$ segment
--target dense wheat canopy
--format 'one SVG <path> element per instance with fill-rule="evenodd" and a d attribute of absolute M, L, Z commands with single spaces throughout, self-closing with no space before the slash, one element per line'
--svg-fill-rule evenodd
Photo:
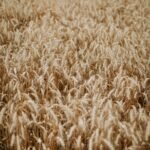
<path fill-rule="evenodd" d="M 146 150 L 150 149 L 150 0 L 57 0 L 53 1 L 47 0 L 0 0 L 0 150 L 128 150 Z"/>

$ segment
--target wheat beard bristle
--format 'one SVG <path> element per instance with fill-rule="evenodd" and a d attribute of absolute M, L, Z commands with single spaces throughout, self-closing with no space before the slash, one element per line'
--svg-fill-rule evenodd
<path fill-rule="evenodd" d="M 33 149 L 34 150 L 70 150 L 74 149 L 79 150 L 85 149 L 94 150 L 103 150 L 108 149 L 113 150 L 132 149 L 150 149 L 150 41 L 150 0 L 61 0 L 0 0 L 0 149 L 23 150 Z"/>

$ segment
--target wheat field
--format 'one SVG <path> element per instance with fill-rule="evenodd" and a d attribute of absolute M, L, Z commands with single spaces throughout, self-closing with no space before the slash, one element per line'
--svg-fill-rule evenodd
<path fill-rule="evenodd" d="M 0 150 L 150 150 L 150 0 L 47 0 L 0 0 Z"/>

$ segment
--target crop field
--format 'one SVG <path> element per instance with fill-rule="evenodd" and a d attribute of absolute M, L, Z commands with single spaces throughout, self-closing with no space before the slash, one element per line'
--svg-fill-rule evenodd
<path fill-rule="evenodd" d="M 150 150 L 150 0 L 0 0 L 0 150 Z"/>

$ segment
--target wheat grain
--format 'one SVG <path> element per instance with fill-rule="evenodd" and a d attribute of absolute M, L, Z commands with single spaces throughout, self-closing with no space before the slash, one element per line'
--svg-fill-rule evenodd
<path fill-rule="evenodd" d="M 150 124 L 149 108 L 149 81 L 150 77 L 149 64 L 150 53 L 149 32 L 150 4 L 148 0 L 112 0 L 85 0 L 27 0 L 1 0 L 0 3 L 0 103 L 0 139 L 9 147 L 13 149 L 46 149 L 48 150 L 65 149 L 136 149 L 149 148 Z"/>

